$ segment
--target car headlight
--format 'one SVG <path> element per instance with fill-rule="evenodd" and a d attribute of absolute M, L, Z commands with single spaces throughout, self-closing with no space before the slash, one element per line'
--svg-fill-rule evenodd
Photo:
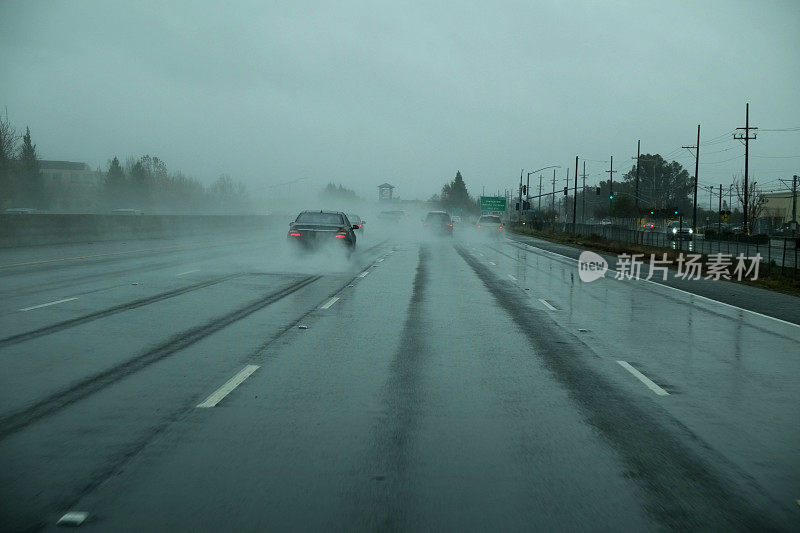
<path fill-rule="evenodd" d="M 677 232 L 677 228 L 672 228 L 673 235 L 674 234 L 678 233 Z"/>
<path fill-rule="evenodd" d="M 692 234 L 693 233 L 693 229 L 689 228 L 689 234 Z"/>

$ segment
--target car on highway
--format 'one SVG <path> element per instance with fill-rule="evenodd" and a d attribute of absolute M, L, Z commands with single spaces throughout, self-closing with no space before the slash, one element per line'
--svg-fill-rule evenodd
<path fill-rule="evenodd" d="M 668 223 L 665 229 L 667 236 L 670 240 L 692 240 L 693 231 L 686 221 L 682 223 L 679 221 L 673 221 Z"/>
<path fill-rule="evenodd" d="M 347 217 L 353 226 L 358 226 L 357 231 L 363 235 L 364 227 L 363 227 L 365 222 L 359 215 L 352 213 L 347 213 Z"/>
<path fill-rule="evenodd" d="M 645 231 L 654 231 L 658 228 L 654 222 L 646 222 L 642 224 L 642 229 Z"/>
<path fill-rule="evenodd" d="M 429 211 L 423 221 L 423 227 L 431 234 L 440 236 L 453 237 L 453 223 L 449 214 L 444 211 Z"/>
<path fill-rule="evenodd" d="M 406 216 L 405 210 L 386 210 L 379 213 L 378 219 L 383 221 L 390 222 L 399 222 L 403 220 Z"/>
<path fill-rule="evenodd" d="M 359 227 L 352 224 L 345 213 L 336 211 L 324 211 L 303 211 L 290 223 L 287 238 L 291 244 L 305 250 L 314 250 L 333 245 L 344 245 L 349 254 L 355 249 L 357 240 L 355 232 Z"/>
<path fill-rule="evenodd" d="M 495 239 L 503 237 L 504 227 L 499 216 L 493 215 L 482 215 L 478 220 L 476 224 L 476 230 L 478 234 L 484 237 L 495 238 Z"/>

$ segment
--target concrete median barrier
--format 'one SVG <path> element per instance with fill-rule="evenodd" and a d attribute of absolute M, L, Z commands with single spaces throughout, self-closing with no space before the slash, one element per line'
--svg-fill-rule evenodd
<path fill-rule="evenodd" d="M 275 217 L 268 215 L 130 215 L 54 214 L 0 214 L 0 248 L 48 244 L 60 244 L 84 242 L 141 239 L 165 238 L 236 233 L 265 230 L 273 225 Z"/>

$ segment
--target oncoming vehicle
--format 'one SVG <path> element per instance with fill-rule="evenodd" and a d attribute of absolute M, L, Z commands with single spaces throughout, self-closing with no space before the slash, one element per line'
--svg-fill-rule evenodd
<path fill-rule="evenodd" d="M 503 225 L 499 216 L 493 215 L 483 215 L 478 220 L 476 224 L 476 229 L 481 236 L 486 236 L 492 238 L 500 238 L 503 234 Z"/>
<path fill-rule="evenodd" d="M 453 237 L 453 223 L 449 214 L 444 211 L 432 211 L 427 213 L 422 225 L 431 233 L 441 236 Z"/>
<path fill-rule="evenodd" d="M 681 223 L 680 221 L 672 221 L 667 225 L 666 230 L 667 236 L 672 240 L 691 240 L 692 238 L 693 231 L 689 225 L 685 222 Z"/>
<path fill-rule="evenodd" d="M 350 222 L 347 216 L 343 212 L 329 211 L 302 211 L 294 221 L 290 222 L 287 237 L 290 243 L 306 250 L 312 250 L 321 248 L 327 245 L 344 245 L 349 254 L 355 249 L 357 241 L 355 231 L 358 227 Z"/>

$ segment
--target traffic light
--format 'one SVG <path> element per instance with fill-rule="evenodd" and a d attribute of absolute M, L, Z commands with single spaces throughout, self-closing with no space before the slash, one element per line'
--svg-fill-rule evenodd
<path fill-rule="evenodd" d="M 675 209 L 674 212 L 675 215 L 678 215 L 679 214 L 679 210 L 677 209 Z"/>
<path fill-rule="evenodd" d="M 520 206 L 519 202 L 516 202 L 515 205 L 515 210 L 518 211 L 520 210 Z"/>
<path fill-rule="evenodd" d="M 522 187 L 522 194 L 527 194 L 527 187 L 528 186 L 524 185 Z"/>
<path fill-rule="evenodd" d="M 568 187 L 565 186 L 564 189 L 564 196 L 567 196 L 568 194 Z"/>
<path fill-rule="evenodd" d="M 651 210 L 650 213 L 651 217 L 652 216 L 655 214 L 654 210 Z"/>
<path fill-rule="evenodd" d="M 614 193 L 610 194 L 609 198 L 611 199 L 609 200 L 613 200 L 614 196 L 613 194 Z"/>

